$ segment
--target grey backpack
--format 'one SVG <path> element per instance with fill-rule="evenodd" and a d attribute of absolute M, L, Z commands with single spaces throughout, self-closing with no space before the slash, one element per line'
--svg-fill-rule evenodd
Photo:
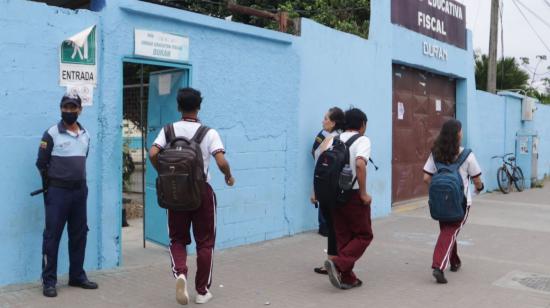
<path fill-rule="evenodd" d="M 195 134 L 191 139 L 175 136 L 173 124 L 169 124 L 164 127 L 164 131 L 166 139 L 167 145 L 158 155 L 158 175 L 156 184 L 158 203 L 160 207 L 167 209 L 182 211 L 189 211 L 194 210 L 200 207 L 202 199 L 202 194 L 206 180 L 206 176 L 204 172 L 204 164 L 200 144 L 208 132 L 209 128 L 201 125 Z"/>

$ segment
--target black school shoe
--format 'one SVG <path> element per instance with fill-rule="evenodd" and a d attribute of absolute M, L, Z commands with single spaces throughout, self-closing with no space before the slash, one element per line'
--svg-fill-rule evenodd
<path fill-rule="evenodd" d="M 318 274 L 327 275 L 328 275 L 328 271 L 323 267 L 316 267 L 315 269 L 314 267 L 314 272 Z"/>
<path fill-rule="evenodd" d="M 43 286 L 43 295 L 46 297 L 56 297 L 57 295 L 56 287 L 54 286 Z"/>
<path fill-rule="evenodd" d="M 437 282 L 438 283 L 442 284 L 446 284 L 447 282 L 447 280 L 444 275 L 443 271 L 442 271 L 439 269 L 434 269 L 432 274 L 435 278 Z"/>
<path fill-rule="evenodd" d="M 341 286 L 342 289 L 350 289 L 362 286 L 363 282 L 359 279 L 355 279 L 357 280 L 352 284 L 350 284 L 342 283 Z"/>
<path fill-rule="evenodd" d="M 70 286 L 83 288 L 84 289 L 96 289 L 98 288 L 98 284 L 94 282 L 88 281 L 90 280 L 85 280 L 81 282 L 69 281 L 68 285 Z"/>
<path fill-rule="evenodd" d="M 457 263 L 459 264 L 453 265 L 451 263 L 450 270 L 452 272 L 456 272 L 460 269 L 461 265 L 461 263 Z"/>

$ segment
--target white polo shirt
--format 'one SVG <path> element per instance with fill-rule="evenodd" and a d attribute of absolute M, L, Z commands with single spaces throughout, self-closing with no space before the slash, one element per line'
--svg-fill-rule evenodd
<path fill-rule="evenodd" d="M 467 198 L 467 204 L 469 207 L 472 203 L 471 189 L 470 191 L 469 187 L 469 179 L 472 178 L 479 177 L 482 173 L 478 162 L 473 152 L 469 154 L 469 155 L 465 161 L 459 169 L 459 173 L 462 178 L 464 186 L 464 193 Z M 431 153 L 424 167 L 424 172 L 428 174 L 433 176 L 437 171 L 437 169 L 433 157 Z M 460 147 L 459 153 L 463 152 L 464 148 Z"/>
<path fill-rule="evenodd" d="M 371 154 L 371 143 L 369 138 L 365 136 L 361 136 L 352 144 L 349 150 L 350 152 L 350 160 L 349 164 L 353 174 L 354 180 L 357 176 L 356 171 L 356 159 L 363 159 L 367 164 Z M 354 131 L 352 132 L 344 132 L 340 134 L 340 140 L 343 142 L 347 142 L 350 138 L 359 132 Z M 359 189 L 359 184 L 356 180 L 353 189 Z M 330 141 L 330 146 L 332 146 L 332 141 Z"/>
<path fill-rule="evenodd" d="M 212 129 L 211 127 L 200 144 L 204 165 L 204 171 L 207 176 L 207 182 L 210 181 L 210 175 L 209 171 L 210 157 L 220 152 L 226 153 L 221 139 L 217 131 Z M 173 124 L 176 137 L 184 137 L 190 139 L 194 136 L 201 124 L 198 120 L 192 119 L 184 119 Z M 167 145 L 164 131 L 164 127 L 159 133 L 153 145 L 163 150 Z"/>

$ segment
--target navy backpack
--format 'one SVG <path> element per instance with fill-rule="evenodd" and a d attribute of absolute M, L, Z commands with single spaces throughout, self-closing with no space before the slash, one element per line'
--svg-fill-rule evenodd
<path fill-rule="evenodd" d="M 437 171 L 433 176 L 429 188 L 429 205 L 431 217 L 435 220 L 443 222 L 454 222 L 463 220 L 465 213 L 466 198 L 464 192 L 464 186 L 462 178 L 459 173 L 459 169 L 466 160 L 472 151 L 469 149 L 464 149 L 455 162 L 451 164 L 440 163 L 434 160 Z"/>

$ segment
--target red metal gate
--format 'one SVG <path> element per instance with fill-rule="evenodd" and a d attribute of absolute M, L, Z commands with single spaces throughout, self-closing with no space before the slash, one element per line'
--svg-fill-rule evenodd
<path fill-rule="evenodd" d="M 427 195 L 427 188 L 423 181 L 423 166 L 430 152 L 433 143 L 438 134 L 443 123 L 447 120 L 455 117 L 455 102 L 456 84 L 454 79 L 401 65 L 393 64 L 393 86 L 392 119 L 393 124 L 392 185 L 392 203 L 413 199 Z"/>

